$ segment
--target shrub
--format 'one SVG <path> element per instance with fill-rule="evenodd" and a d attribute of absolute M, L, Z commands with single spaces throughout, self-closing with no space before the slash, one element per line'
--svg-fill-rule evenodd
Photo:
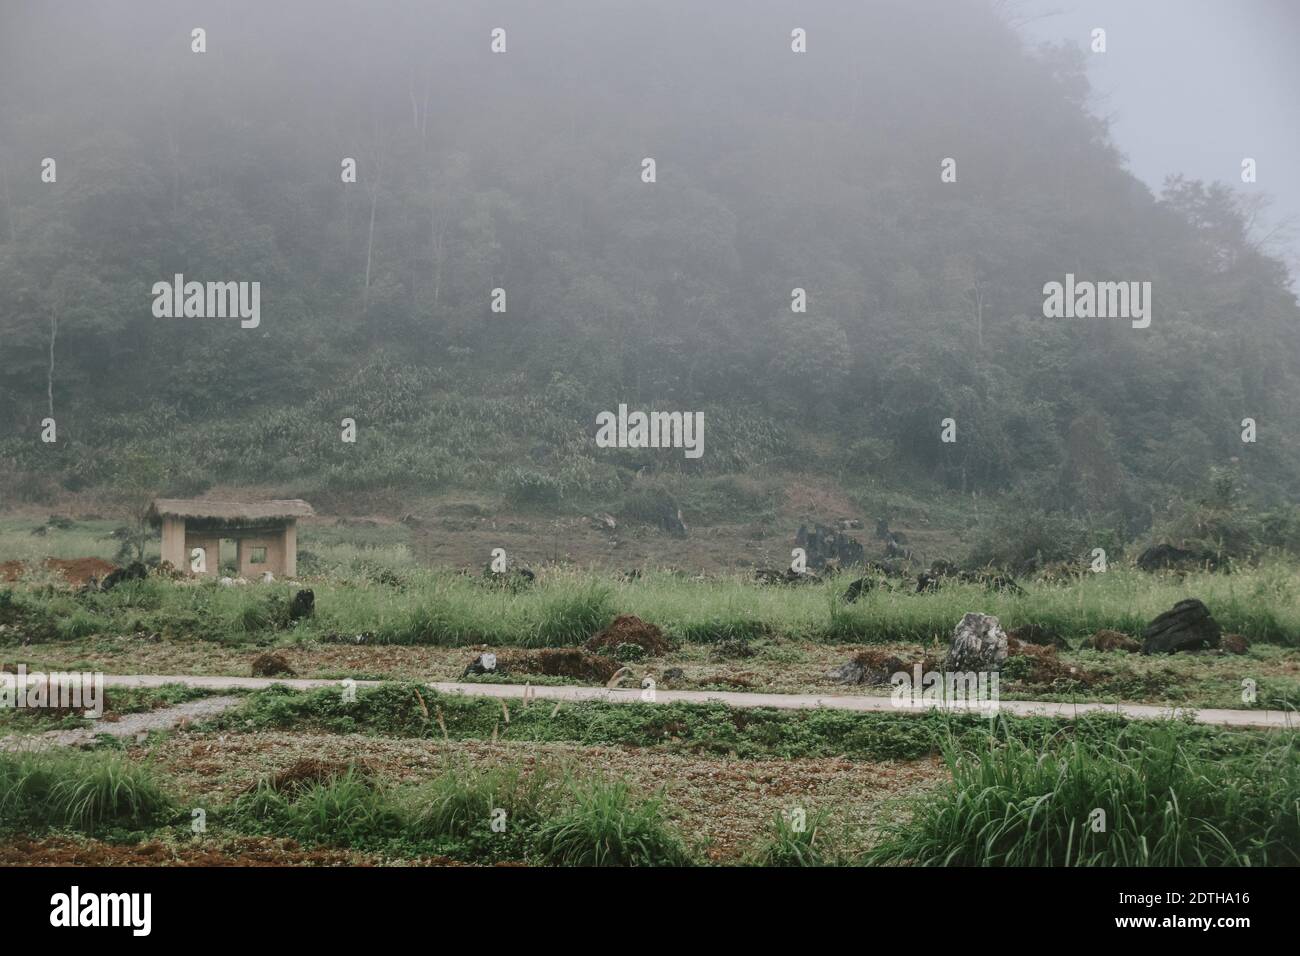
<path fill-rule="evenodd" d="M 108 826 L 141 828 L 156 823 L 173 809 L 172 802 L 159 785 L 150 767 L 137 763 L 131 763 L 117 756 L 94 753 L 41 752 L 33 753 L 0 754 L 0 823 L 24 825 L 28 827 L 65 827 L 91 833 Z"/>
<path fill-rule="evenodd" d="M 598 780 L 573 788 L 574 804 L 540 828 L 537 841 L 539 851 L 545 861 L 556 864 L 582 866 L 681 866 L 690 864 L 690 856 L 680 839 L 667 827 L 660 796 L 637 801 L 625 783 Z"/>

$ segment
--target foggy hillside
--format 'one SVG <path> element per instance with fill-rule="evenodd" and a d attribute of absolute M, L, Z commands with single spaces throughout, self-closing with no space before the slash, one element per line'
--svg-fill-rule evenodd
<path fill-rule="evenodd" d="M 1247 205 L 1229 186 L 1175 179 L 1157 196 L 1127 172 L 1103 122 L 1087 110 L 1086 56 L 1074 49 L 1028 49 L 1000 3 L 637 3 L 561 2 L 328 5 L 309 3 L 4 5 L 0 33 L 0 495 L 17 502 L 150 480 L 179 495 L 240 482 L 299 496 L 488 489 L 512 502 L 556 509 L 616 507 L 636 483 L 743 476 L 746 483 L 813 475 L 856 494 L 981 495 L 1138 533 L 1165 507 L 1224 475 L 1254 501 L 1276 505 L 1297 493 L 1298 312 L 1284 267 L 1257 247 Z M 705 453 L 596 447 L 596 417 L 621 405 L 705 414 Z M 260 321 L 156 317 L 152 287 L 179 274 L 188 281 L 261 282 Z M 1044 286 L 1067 279 L 1151 283 L 1150 319 L 1044 317 Z M 807 54 L 791 52 L 791 28 L 807 30 Z M 356 419 L 359 441 L 339 442 L 342 419 Z M 59 443 L 39 440 L 45 418 L 57 420 Z M 191 52 L 192 28 L 206 29 L 207 52 Z M 1242 442 L 1243 418 L 1258 422 L 1259 441 Z M 506 29 L 506 54 L 491 51 L 493 28 Z M 43 158 L 57 159 L 57 181 L 41 181 Z M 806 289 L 807 312 L 792 312 L 792 289 Z M 956 441 L 939 440 L 943 420 L 955 421 Z M 346 159 L 356 160 L 356 183 L 341 181 Z M 955 159 L 955 182 L 941 180 L 944 159 Z M 644 158 L 655 159 L 655 182 L 643 182 Z"/>

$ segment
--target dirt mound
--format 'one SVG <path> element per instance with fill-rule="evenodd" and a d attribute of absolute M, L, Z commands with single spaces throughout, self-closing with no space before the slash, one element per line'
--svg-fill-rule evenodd
<path fill-rule="evenodd" d="M 618 617 L 606 628 L 590 639 L 586 645 L 587 650 L 597 652 L 602 650 L 615 651 L 620 644 L 634 644 L 641 647 L 649 657 L 660 656 L 673 649 L 673 644 L 663 634 L 659 628 L 632 615 L 623 615 Z"/>
<path fill-rule="evenodd" d="M 1142 646 L 1137 640 L 1121 632 L 1104 629 L 1097 632 L 1083 642 L 1084 647 L 1099 651 L 1124 651 L 1132 653 L 1138 652 Z"/>
<path fill-rule="evenodd" d="M 277 792 L 291 796 L 295 796 L 317 785 L 324 785 L 344 776 L 351 770 L 368 777 L 370 770 L 365 764 L 348 763 L 312 758 L 305 758 L 265 779 L 266 785 Z"/>
<path fill-rule="evenodd" d="M 59 559 L 51 558 L 42 562 L 41 566 L 48 570 L 58 572 L 71 584 L 79 586 L 86 584 L 92 577 L 101 581 L 109 574 L 118 569 L 116 565 L 98 558 Z M 28 566 L 22 561 L 11 560 L 0 564 L 0 579 L 11 581 L 19 579 Z"/>
<path fill-rule="evenodd" d="M 279 676 L 296 677 L 296 672 L 283 655 L 271 653 L 265 653 L 260 655 L 252 662 L 251 673 L 253 677 L 275 677 Z"/>
<path fill-rule="evenodd" d="M 1038 623 L 1029 623 L 1008 632 L 1008 638 L 1017 640 L 1023 644 L 1029 644 L 1043 646 L 1050 646 L 1064 649 L 1068 649 L 1069 645 L 1062 637 L 1049 627 Z"/>
<path fill-rule="evenodd" d="M 1069 664 L 1059 659 L 1056 647 L 1031 644 L 1008 638 L 1008 660 L 1002 667 L 1004 675 L 1013 680 L 1019 680 L 1027 684 L 1047 690 L 1067 686 L 1074 683 L 1089 687 L 1098 680 L 1096 675 L 1076 665 Z"/>
<path fill-rule="evenodd" d="M 591 682 L 605 683 L 620 669 L 620 665 L 613 659 L 588 653 L 577 647 L 514 652 L 500 657 L 497 668 L 507 673 L 565 677 Z"/>

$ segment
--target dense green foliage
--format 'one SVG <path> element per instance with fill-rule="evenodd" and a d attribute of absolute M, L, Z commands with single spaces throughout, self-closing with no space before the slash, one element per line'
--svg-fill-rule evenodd
<path fill-rule="evenodd" d="M 870 854 L 869 861 L 948 866 L 1207 866 L 1300 864 L 1300 756 L 1289 733 L 1268 745 L 1239 755 L 1215 755 L 1211 760 L 1164 727 L 1133 727 L 1117 732 L 1113 739 L 1086 745 L 1076 739 L 1047 748 L 1013 738 L 991 738 L 975 746 L 950 740 L 943 750 L 953 779 L 920 803 L 912 820 L 897 830 Z"/>
<path fill-rule="evenodd" d="M 1252 499 L 1278 498 L 1296 489 L 1297 307 L 1282 267 L 1253 241 L 1249 209 L 1226 187 L 1174 179 L 1157 198 L 1125 171 L 1103 123 L 1087 112 L 1082 59 L 1064 50 L 1030 51 L 989 3 L 956 4 L 939 15 L 906 0 L 800 10 L 817 56 L 790 56 L 785 5 L 747 2 L 745 13 L 676 0 L 648 5 L 579 3 L 564 18 L 533 4 L 508 4 L 510 54 L 487 53 L 488 16 L 471 4 L 393 3 L 382 15 L 316 19 L 306 39 L 301 4 L 238 4 L 205 12 L 213 49 L 190 54 L 187 20 L 162 3 L 137 3 L 110 20 L 92 3 L 12 10 L 0 67 L 0 427 L 0 495 L 31 499 L 86 486 L 198 492 L 213 482 L 254 483 L 321 499 L 367 489 L 492 488 L 521 506 L 618 497 L 639 470 L 727 476 L 765 466 L 827 472 L 850 482 L 916 483 L 994 492 L 1017 489 L 1046 510 L 1088 512 L 1131 527 L 1235 455 Z M 622 402 L 706 411 L 706 456 L 595 449 L 593 416 Z M 1043 284 L 1065 276 L 1153 282 L 1153 324 L 1041 318 Z M 177 273 L 193 279 L 262 281 L 262 325 L 152 317 L 150 286 Z M 1259 444 L 1242 444 L 1239 421 L 1247 414 L 1262 423 Z M 60 443 L 41 444 L 38 421 L 53 411 Z M 58 183 L 41 183 L 37 157 L 58 158 Z M 939 184 L 942 157 L 958 158 L 958 183 Z M 790 314 L 790 289 L 808 289 L 809 313 Z M 958 443 L 936 441 L 940 419 L 958 420 Z M 360 441 L 339 442 L 341 418 L 357 418 Z M 358 159 L 359 182 L 340 183 L 342 157 Z M 658 182 L 639 181 L 644 155 L 658 159 Z M 490 290 L 507 289 L 508 312 L 489 312 Z"/>
<path fill-rule="evenodd" d="M 59 827 L 94 833 L 108 828 L 139 829 L 162 824 L 174 813 L 175 803 L 164 791 L 154 770 L 148 765 L 110 753 L 50 752 L 0 753 L 0 829 Z"/>

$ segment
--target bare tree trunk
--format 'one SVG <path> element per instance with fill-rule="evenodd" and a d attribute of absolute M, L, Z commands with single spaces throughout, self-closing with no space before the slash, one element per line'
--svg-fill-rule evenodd
<path fill-rule="evenodd" d="M 373 243 L 378 187 L 377 182 L 371 191 L 371 204 L 369 224 L 369 230 L 363 299 L 363 313 L 368 313 L 368 296 L 371 278 Z"/>

